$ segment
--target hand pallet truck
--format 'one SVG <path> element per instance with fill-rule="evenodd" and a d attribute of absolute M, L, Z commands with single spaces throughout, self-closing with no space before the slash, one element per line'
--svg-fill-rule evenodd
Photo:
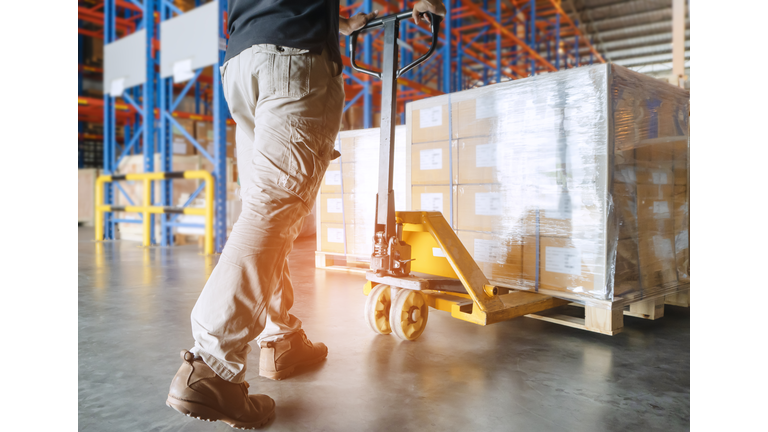
<path fill-rule="evenodd" d="M 429 307 L 449 312 L 453 317 L 481 325 L 491 324 L 567 304 L 567 301 L 532 292 L 512 290 L 504 294 L 499 294 L 499 288 L 492 286 L 440 212 L 410 211 L 395 211 L 393 184 L 394 148 L 397 78 L 427 60 L 436 50 L 441 18 L 429 12 L 432 38 L 429 51 L 408 65 L 399 69 L 398 48 L 398 32 L 400 20 L 411 18 L 412 10 L 375 19 L 351 35 L 349 56 L 352 69 L 382 79 L 380 131 L 379 180 L 375 216 L 376 220 L 370 269 L 366 274 L 364 293 L 368 296 L 364 313 L 365 319 L 373 331 L 380 334 L 393 333 L 402 340 L 415 340 L 423 333 L 428 319 Z M 384 27 L 383 71 L 377 72 L 359 67 L 354 60 L 359 32 Z M 437 257 L 433 251 L 439 248 L 442 252 Z"/>

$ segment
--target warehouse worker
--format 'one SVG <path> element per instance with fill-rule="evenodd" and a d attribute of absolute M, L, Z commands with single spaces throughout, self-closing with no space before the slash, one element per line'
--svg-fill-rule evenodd
<path fill-rule="evenodd" d="M 267 395 L 248 395 L 248 384 L 244 381 L 249 343 L 255 339 L 260 347 L 259 375 L 271 379 L 283 379 L 292 374 L 296 367 L 318 362 L 328 356 L 325 344 L 310 342 L 301 327 L 301 321 L 289 312 L 294 300 L 287 259 L 304 218 L 311 211 L 322 179 L 331 160 L 340 156 L 333 146 L 341 125 L 344 97 L 338 32 L 348 35 L 361 28 L 378 13 L 360 14 L 348 19 L 338 17 L 339 0 L 230 0 L 228 11 L 229 40 L 224 64 L 220 69 L 224 94 L 235 123 L 243 208 L 219 260 L 190 315 L 195 346 L 182 352 L 183 363 L 171 382 L 167 404 L 183 414 L 206 420 L 221 420 L 236 428 L 254 428 L 265 424 L 273 416 L 275 404 Z M 419 19 L 418 13 L 428 11 L 444 16 L 445 9 L 440 0 L 421 0 L 414 7 L 414 21 Z"/>

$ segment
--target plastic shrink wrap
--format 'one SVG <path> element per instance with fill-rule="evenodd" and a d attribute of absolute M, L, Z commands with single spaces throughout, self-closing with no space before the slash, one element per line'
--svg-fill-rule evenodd
<path fill-rule="evenodd" d="M 379 170 L 379 154 L 380 128 L 339 132 L 335 147 L 342 153 L 339 158 L 331 162 L 322 182 L 319 195 L 316 203 L 319 217 L 317 235 L 318 251 L 331 254 L 345 255 L 348 261 L 370 261 L 374 231 L 374 222 Z M 393 188 L 395 192 L 395 210 L 406 210 L 406 150 L 405 126 L 397 126 L 395 132 L 395 157 L 393 179 Z"/>
<path fill-rule="evenodd" d="M 689 196 L 688 192 L 689 92 L 616 65 L 602 64 L 541 75 L 413 102 L 407 105 L 408 210 L 440 210 L 491 282 L 500 286 L 537 291 L 575 300 L 604 300 L 635 299 L 675 292 L 689 284 Z"/>

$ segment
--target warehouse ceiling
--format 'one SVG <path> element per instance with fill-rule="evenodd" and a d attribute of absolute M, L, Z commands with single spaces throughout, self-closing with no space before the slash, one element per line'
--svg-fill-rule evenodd
<path fill-rule="evenodd" d="M 562 6 L 574 20 L 578 19 L 581 31 L 591 39 L 595 47 L 605 59 L 642 73 L 660 77 L 670 75 L 672 68 L 672 0 L 562 0 Z M 686 46 L 685 59 L 686 75 L 690 76 L 690 25 L 688 1 L 686 1 Z M 589 55 L 585 47 L 579 54 Z"/>

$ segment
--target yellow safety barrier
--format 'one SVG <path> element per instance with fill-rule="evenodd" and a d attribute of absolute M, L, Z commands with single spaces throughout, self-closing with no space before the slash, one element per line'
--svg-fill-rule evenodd
<path fill-rule="evenodd" d="M 204 254 L 209 255 L 214 253 L 213 231 L 214 211 L 213 203 L 214 189 L 214 178 L 208 171 L 200 170 L 194 171 L 139 173 L 120 175 L 103 175 L 98 177 L 96 181 L 95 202 L 95 236 L 97 241 L 102 241 L 104 236 L 104 212 L 121 211 L 143 213 L 143 246 L 151 246 L 151 235 L 150 214 L 180 213 L 188 215 L 200 215 L 205 217 Z M 205 189 L 206 199 L 204 208 L 185 208 L 157 206 L 151 205 L 151 181 L 175 179 L 173 178 L 196 179 L 205 180 Z M 104 204 L 104 184 L 119 180 L 138 181 L 143 181 L 144 206 L 117 206 Z"/>

